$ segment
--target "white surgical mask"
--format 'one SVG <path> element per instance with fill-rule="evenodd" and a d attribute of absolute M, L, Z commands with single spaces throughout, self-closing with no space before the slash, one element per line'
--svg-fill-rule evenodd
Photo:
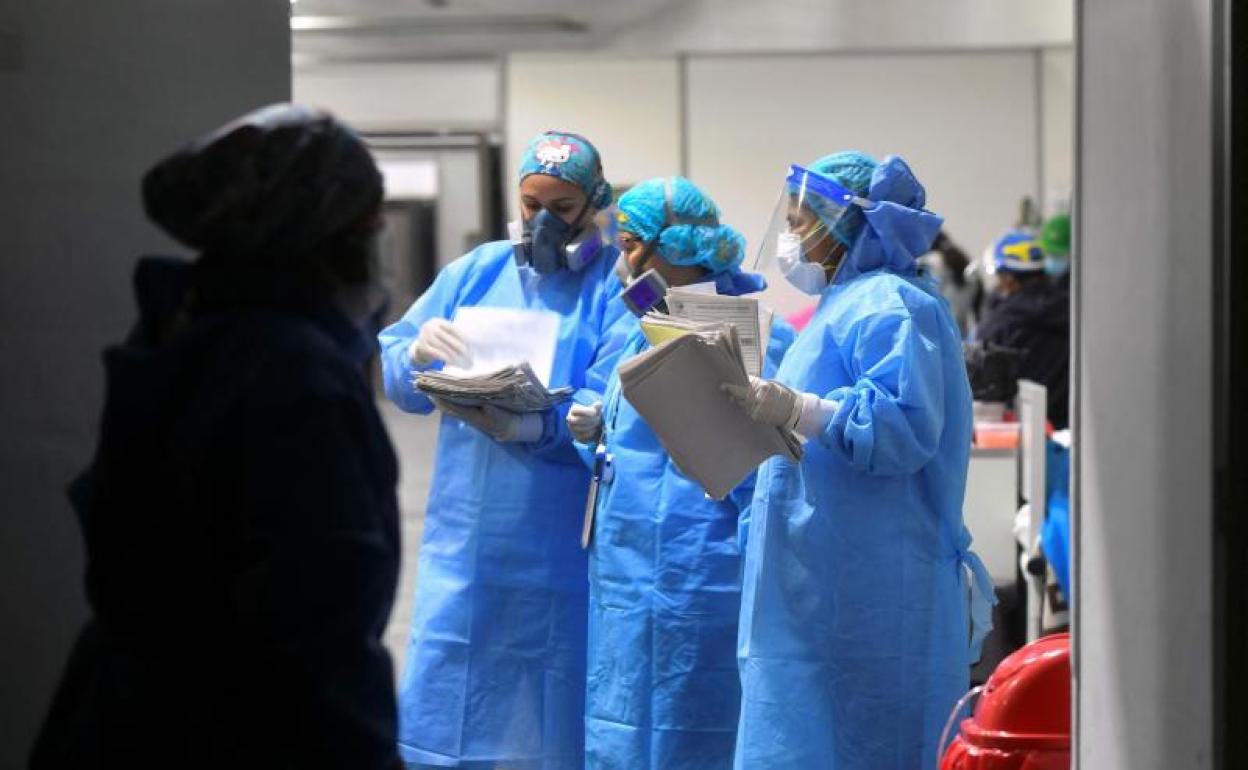
<path fill-rule="evenodd" d="M 822 265 L 804 261 L 800 237 L 793 233 L 785 232 L 778 234 L 776 256 L 778 265 L 787 280 L 796 288 L 809 295 L 817 295 L 827 288 L 829 281 L 825 270 Z"/>
<path fill-rule="evenodd" d="M 788 274 L 796 265 L 802 261 L 802 255 L 801 240 L 799 236 L 790 232 L 783 232 L 777 235 L 776 257 L 777 263 L 784 274 Z"/>
<path fill-rule="evenodd" d="M 1066 274 L 1069 270 L 1069 258 L 1065 256 L 1058 256 L 1046 255 L 1045 262 L 1045 271 L 1051 277 L 1060 277 Z"/>

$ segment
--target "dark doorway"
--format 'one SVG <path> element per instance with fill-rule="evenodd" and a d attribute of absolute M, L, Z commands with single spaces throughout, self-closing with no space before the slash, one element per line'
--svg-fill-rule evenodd
<path fill-rule="evenodd" d="M 1214 121 L 1215 225 L 1215 444 L 1215 650 L 1214 665 L 1217 766 L 1226 769 L 1248 767 L 1248 8 L 1231 0 L 1220 0 L 1214 30 L 1221 33 L 1214 43 L 1215 84 L 1220 92 Z"/>

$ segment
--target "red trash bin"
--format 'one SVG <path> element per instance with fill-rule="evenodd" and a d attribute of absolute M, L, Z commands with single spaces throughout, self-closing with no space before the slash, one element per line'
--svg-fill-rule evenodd
<path fill-rule="evenodd" d="M 1061 633 L 1041 638 L 1015 652 L 1003 660 L 986 682 L 972 716 L 961 723 L 959 733 L 943 756 L 940 770 L 1068 770 L 1070 766 L 1070 687 L 1069 634 Z"/>

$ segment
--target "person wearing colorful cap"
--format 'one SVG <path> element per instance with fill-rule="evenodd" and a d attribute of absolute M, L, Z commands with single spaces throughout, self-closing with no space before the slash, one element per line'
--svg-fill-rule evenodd
<path fill-rule="evenodd" d="M 722 501 L 707 497 L 698 483 L 683 475 L 637 411 L 622 397 L 617 365 L 650 348 L 636 316 L 627 315 L 621 324 L 624 343 L 598 365 L 608 380 L 603 398 L 574 406 L 569 421 L 587 457 L 609 457 L 611 472 L 599 483 L 590 552 L 590 604 L 586 734 L 586 769 L 677 770 L 732 768 L 740 690 L 734 658 L 740 595 L 739 528 L 752 493 L 752 477 Z M 683 177 L 647 179 L 619 198 L 619 245 L 633 277 L 653 269 L 672 287 L 703 283 L 709 291 L 732 296 L 756 292 L 766 285 L 761 276 L 740 271 L 746 241 L 736 229 L 719 221 L 720 210 L 705 192 Z M 794 336 L 792 328 L 777 318 L 770 337 L 765 371 L 770 375 Z"/>
<path fill-rule="evenodd" d="M 1045 269 L 1055 285 L 1060 289 L 1069 290 L 1071 250 L 1070 246 L 1071 222 L 1070 214 L 1060 213 L 1051 217 L 1043 224 L 1039 237 L 1039 242 L 1045 253 Z"/>
<path fill-rule="evenodd" d="M 1057 430 L 1067 428 L 1069 419 L 1070 335 L 1070 308 L 1068 292 L 1054 285 L 1046 271 L 1046 253 L 1035 236 L 1025 231 L 1010 231 L 997 240 L 993 247 L 993 262 L 998 279 L 997 300 L 974 331 L 977 340 L 1019 351 L 1018 377 L 1045 385 L 1047 395 L 1047 417 Z"/>
<path fill-rule="evenodd" d="M 86 586 L 92 613 L 76 643 L 29 762 L 35 770 L 95 768 L 323 768 L 389 770 L 397 767 L 394 674 L 382 638 L 394 597 L 400 558 L 396 460 L 363 370 L 376 345 L 360 328 L 382 296 L 374 243 L 380 227 L 383 179 L 362 139 L 327 112 L 281 103 L 248 114 L 174 152 L 146 173 L 141 189 L 148 218 L 198 255 L 194 259 L 143 257 L 134 275 L 139 321 L 125 340 L 106 350 L 107 389 L 98 444 L 90 467 L 71 487 L 70 498 L 82 528 L 87 559 Z"/>
<path fill-rule="evenodd" d="M 412 385 L 417 373 L 465 362 L 474 353 L 455 323 L 456 312 L 469 307 L 509 308 L 556 315 L 558 332 L 548 386 L 604 389 L 588 377 L 600 340 L 620 309 L 615 247 L 595 223 L 595 214 L 611 206 L 612 196 L 597 149 L 582 136 L 551 130 L 532 139 L 519 170 L 520 217 L 511 224 L 512 240 L 485 243 L 441 270 L 433 284 L 398 321 L 380 334 L 385 391 L 402 410 L 419 414 L 442 411 L 429 503 L 426 509 L 410 642 L 400 683 L 400 754 L 412 767 L 510 767 L 516 770 L 568 770 L 582 767 L 587 577 L 586 557 L 578 542 L 590 477 L 576 455 L 565 421 L 568 405 L 538 413 L 516 414 L 490 406 L 470 408 L 433 400 Z"/>
<path fill-rule="evenodd" d="M 723 388 L 755 421 L 804 434 L 807 440 L 800 462 L 772 456 L 758 471 L 746 554 L 738 650 L 742 697 L 735 766 L 747 770 L 832 769 L 910 770 L 934 766 L 943 722 L 967 686 L 970 666 L 991 623 L 992 584 L 962 521 L 962 505 L 972 432 L 972 403 L 958 328 L 936 286 L 918 274 L 915 259 L 929 250 L 943 220 L 925 209 L 925 191 L 903 159 L 892 155 L 879 162 L 860 152 L 840 152 L 788 170 L 759 264 L 773 265 L 799 289 L 820 299 L 815 315 L 785 355 L 774 378 Z"/>

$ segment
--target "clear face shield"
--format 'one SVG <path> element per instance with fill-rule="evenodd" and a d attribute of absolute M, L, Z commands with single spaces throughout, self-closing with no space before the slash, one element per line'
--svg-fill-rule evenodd
<path fill-rule="evenodd" d="M 766 231 L 753 267 L 756 273 L 781 273 L 797 288 L 809 294 L 817 294 L 832 281 L 844 250 L 832 231 L 853 204 L 870 205 L 827 177 L 795 165 L 790 170 Z"/>

